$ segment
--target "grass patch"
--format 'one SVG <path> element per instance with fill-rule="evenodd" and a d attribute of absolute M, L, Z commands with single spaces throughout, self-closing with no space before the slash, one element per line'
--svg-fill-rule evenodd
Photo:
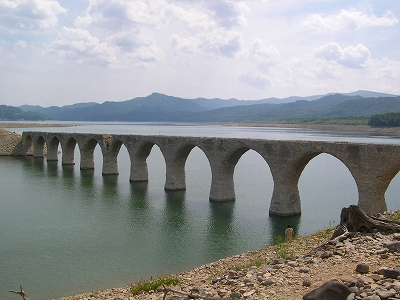
<path fill-rule="evenodd" d="M 388 219 L 396 221 L 400 221 L 400 210 L 396 211 L 393 215 L 388 215 L 388 217 L 387 215 Z"/>
<path fill-rule="evenodd" d="M 261 266 L 266 263 L 266 260 L 258 257 L 256 258 L 255 258 L 249 262 L 244 264 L 238 264 L 233 266 L 233 269 L 238 270 L 249 269 L 252 267 L 257 267 L 257 268 Z"/>
<path fill-rule="evenodd" d="M 145 280 L 141 280 L 131 285 L 130 289 L 133 296 L 137 295 L 142 292 L 148 292 L 153 290 L 154 292 L 158 288 L 163 285 L 170 286 L 174 286 L 178 284 L 179 284 L 179 280 L 176 278 L 172 276 L 164 276 L 166 277 L 162 277 L 155 279 Z"/>
<path fill-rule="evenodd" d="M 290 242 L 285 242 L 281 236 L 276 236 L 275 238 L 276 250 L 276 254 L 277 258 L 281 258 L 286 259 L 293 258 L 294 256 L 293 252 L 290 248 Z"/>

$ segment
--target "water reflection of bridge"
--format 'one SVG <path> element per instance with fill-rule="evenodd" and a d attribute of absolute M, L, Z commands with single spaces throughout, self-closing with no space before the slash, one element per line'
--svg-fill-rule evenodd
<path fill-rule="evenodd" d="M 166 171 L 165 190 L 184 190 L 186 186 L 185 166 L 187 158 L 193 148 L 197 147 L 203 151 L 209 161 L 212 177 L 210 195 L 210 201 L 229 201 L 235 199 L 235 195 L 233 175 L 235 167 L 241 156 L 248 150 L 254 150 L 264 158 L 270 168 L 274 182 L 274 188 L 270 206 L 270 214 L 285 216 L 301 214 L 300 197 L 298 187 L 300 175 L 310 160 L 321 153 L 327 153 L 339 159 L 348 169 L 355 180 L 359 195 L 358 205 L 370 214 L 386 211 L 385 192 L 391 181 L 400 169 L 400 145 L 370 144 L 339 142 L 305 141 L 284 141 L 257 139 L 167 136 L 114 135 L 69 133 L 35 132 L 23 132 L 22 139 L 23 149 L 21 154 L 33 153 L 33 157 L 44 157 L 46 144 L 48 161 L 58 160 L 58 150 L 60 145 L 62 152 L 62 165 L 74 164 L 74 152 L 77 144 L 80 152 L 80 169 L 94 169 L 94 149 L 98 144 L 101 149 L 103 160 L 102 175 L 118 174 L 117 156 L 122 146 L 126 147 L 130 157 L 130 180 L 134 182 L 148 181 L 147 159 L 153 146 L 158 145 L 165 159 Z"/>

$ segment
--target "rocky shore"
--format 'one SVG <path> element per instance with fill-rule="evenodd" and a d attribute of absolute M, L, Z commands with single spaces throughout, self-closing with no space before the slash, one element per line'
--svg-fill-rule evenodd
<path fill-rule="evenodd" d="M 16 148 L 21 141 L 21 135 L 5 130 L 0 129 L 0 156 L 8 156 L 13 155 Z"/>
<path fill-rule="evenodd" d="M 296 238 L 289 242 L 226 258 L 173 276 L 179 280 L 179 284 L 169 288 L 186 294 L 171 292 L 165 293 L 161 290 L 147 292 L 132 296 L 131 291 L 131 286 L 87 293 L 59 299 L 60 300 L 92 300 L 96 299 L 111 300 L 120 300 L 193 299 L 197 297 L 201 299 L 261 299 L 288 300 L 303 299 L 304 295 L 320 287 L 325 283 L 332 284 L 339 284 L 346 294 L 344 298 L 311 298 L 304 299 L 362 299 L 367 300 L 400 299 L 400 233 L 357 233 L 353 237 L 342 240 L 328 241 L 333 230 L 324 230 L 308 237 Z M 329 279 L 338 279 L 333 282 Z"/>

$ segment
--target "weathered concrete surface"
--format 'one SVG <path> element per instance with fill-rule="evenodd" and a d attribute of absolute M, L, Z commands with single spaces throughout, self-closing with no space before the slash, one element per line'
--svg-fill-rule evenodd
<path fill-rule="evenodd" d="M 153 146 L 158 145 L 164 157 L 166 165 L 166 173 L 165 190 L 181 190 L 186 188 L 185 177 L 185 164 L 188 156 L 193 148 L 197 147 L 203 151 L 207 158 L 211 167 L 212 179 L 209 200 L 216 201 L 230 201 L 235 199 L 235 194 L 233 176 L 235 167 L 241 156 L 250 149 L 255 151 L 263 157 L 270 168 L 274 182 L 274 188 L 270 206 L 270 214 L 286 216 L 301 214 L 301 205 L 298 184 L 301 173 L 310 160 L 321 153 L 327 153 L 337 158 L 347 167 L 354 178 L 359 192 L 358 205 L 368 213 L 373 214 L 387 210 L 384 194 L 390 182 L 400 169 L 400 145 L 365 144 L 338 142 L 300 141 L 284 141 L 253 139 L 192 137 L 85 134 L 67 133 L 24 132 L 22 139 L 23 151 L 33 151 L 34 157 L 43 157 L 46 144 L 48 151 L 47 159 L 52 160 L 57 159 L 56 151 L 60 143 L 62 150 L 62 164 L 74 164 L 74 147 L 79 146 L 81 160 L 80 165 L 82 170 L 94 168 L 93 153 L 96 145 L 100 146 L 103 157 L 102 174 L 118 174 L 118 168 L 117 157 L 121 146 L 125 146 L 129 154 L 131 162 L 130 181 L 148 181 L 148 173 L 146 160 Z"/>

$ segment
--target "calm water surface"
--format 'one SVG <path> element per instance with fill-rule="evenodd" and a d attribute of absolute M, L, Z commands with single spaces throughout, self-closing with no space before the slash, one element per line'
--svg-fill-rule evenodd
<path fill-rule="evenodd" d="M 127 285 L 143 278 L 155 277 L 185 270 L 223 257 L 272 244 L 276 235 L 283 235 L 284 228 L 290 223 L 301 236 L 338 223 L 341 207 L 357 203 L 357 189 L 353 178 L 345 166 L 333 156 L 322 154 L 311 160 L 301 176 L 299 186 L 302 204 L 302 216 L 288 218 L 270 217 L 268 213 L 273 185 L 272 177 L 268 165 L 255 151 L 248 151 L 243 155 L 235 169 L 236 202 L 214 203 L 208 201 L 212 170 L 203 152 L 197 148 L 193 149 L 186 164 L 187 191 L 164 192 L 165 164 L 159 148 L 154 146 L 148 159 L 149 183 L 129 183 L 130 164 L 127 151 L 123 146 L 118 158 L 120 176 L 101 176 L 102 155 L 98 146 L 95 151 L 95 170 L 79 170 L 79 150 L 75 151 L 76 166 L 61 166 L 61 162 L 48 162 L 30 157 L 0 157 L 0 299 L 11 300 L 19 297 L 7 291 L 22 285 L 31 299 L 51 299 L 83 292 Z M 129 123 L 83 123 L 78 127 L 32 128 L 28 130 L 75 132 L 197 136 L 237 137 L 294 140 L 350 141 L 372 143 L 400 143 L 400 137 L 373 136 L 366 134 L 342 134 L 301 129 L 257 128 L 175 124 Z M 386 194 L 389 209 L 399 209 L 400 179 L 396 175 Z M 27 129 L 11 128 L 20 133 Z"/>

